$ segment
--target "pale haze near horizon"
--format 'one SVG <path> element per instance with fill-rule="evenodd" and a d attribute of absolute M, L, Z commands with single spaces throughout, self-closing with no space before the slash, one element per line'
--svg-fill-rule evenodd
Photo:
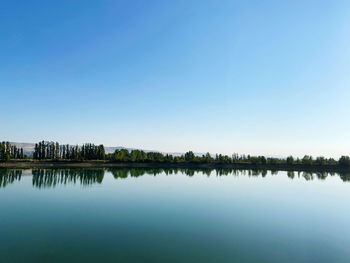
<path fill-rule="evenodd" d="M 3 1 L 0 11 L 0 99 L 0 139 L 19 142 L 33 142 L 49 140 L 72 144 L 90 142 L 107 146 L 121 146 L 169 152 L 193 151 L 229 154 L 235 153 L 278 156 L 311 154 L 317 156 L 337 157 L 350 154 L 349 125 L 350 71 L 350 1 L 344 1 L 225 1 L 117 1 L 88 2 L 84 1 Z"/>

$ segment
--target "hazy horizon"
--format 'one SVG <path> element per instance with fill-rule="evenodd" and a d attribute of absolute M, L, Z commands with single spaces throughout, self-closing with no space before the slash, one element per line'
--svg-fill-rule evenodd
<path fill-rule="evenodd" d="M 300 157 L 306 154 L 316 156 L 337 157 L 350 154 L 349 124 L 350 73 L 350 1 L 294 1 L 290 2 L 266 1 L 260 3 L 255 1 L 175 1 L 171 2 L 153 1 L 105 1 L 88 3 L 84 1 L 27 1 L 23 2 L 3 1 L 0 13 L 0 25 L 2 36 L 0 43 L 0 117 L 1 121 L 0 140 L 33 143 L 44 140 L 73 144 L 91 143 L 168 152 L 185 152 L 189 150 L 202 153 L 243 154 L 275 156 L 293 155 Z"/>

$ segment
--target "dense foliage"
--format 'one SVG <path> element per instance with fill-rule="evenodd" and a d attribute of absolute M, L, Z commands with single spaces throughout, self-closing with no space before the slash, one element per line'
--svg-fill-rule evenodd
<path fill-rule="evenodd" d="M 91 160 L 104 160 L 114 162 L 149 163 L 199 163 L 207 164 L 211 163 L 218 164 L 246 164 L 259 166 L 268 165 L 296 165 L 313 166 L 338 165 L 342 167 L 350 167 L 350 156 L 343 156 L 337 160 L 332 158 L 318 157 L 314 159 L 312 156 L 306 155 L 302 159 L 291 156 L 285 158 L 277 158 L 261 156 L 242 155 L 234 154 L 230 156 L 220 154 L 212 155 L 209 153 L 202 155 L 194 154 L 191 150 L 182 155 L 176 156 L 169 154 L 164 154 L 160 152 L 147 152 L 140 150 L 116 149 L 114 153 L 106 154 L 104 146 L 87 143 L 81 146 L 76 145 L 72 146 L 68 144 L 62 146 L 57 142 L 53 142 L 41 141 L 35 145 L 33 159 L 40 160 L 74 160 L 78 161 Z M 6 161 L 12 159 L 22 159 L 27 157 L 23 153 L 23 149 L 10 144 L 9 142 L 2 142 L 0 145 L 0 161 Z"/>
<path fill-rule="evenodd" d="M 105 160 L 105 150 L 103 145 L 97 146 L 93 144 L 87 143 L 81 146 L 75 145 L 77 146 L 72 146 L 68 144 L 66 145 L 61 145 L 57 142 L 47 142 L 43 141 L 36 144 L 35 145 L 33 156 L 34 159 L 42 160 L 47 159 L 56 159 L 79 160 Z"/>
<path fill-rule="evenodd" d="M 106 158 L 112 161 L 123 162 L 145 162 L 154 163 L 152 162 L 161 163 L 206 163 L 229 164 L 240 164 L 263 165 L 276 165 L 280 164 L 293 165 L 338 165 L 350 167 L 350 158 L 347 156 L 342 156 L 337 162 L 334 158 L 317 157 L 315 160 L 312 156 L 306 155 L 301 159 L 290 156 L 286 158 L 277 158 L 261 156 L 242 155 L 234 154 L 232 156 L 217 154 L 213 156 L 209 153 L 200 156 L 196 155 L 191 151 L 187 152 L 183 155 L 179 156 L 175 156 L 167 154 L 163 154 L 158 152 L 145 152 L 141 150 L 135 150 L 129 151 L 125 149 L 116 150 L 114 154 L 107 155 Z"/>
<path fill-rule="evenodd" d="M 18 148 L 14 145 L 11 145 L 10 142 L 6 142 L 2 141 L 0 145 L 0 160 L 2 161 L 6 161 L 12 159 L 24 159 L 25 157 L 23 152 L 23 148 Z"/>

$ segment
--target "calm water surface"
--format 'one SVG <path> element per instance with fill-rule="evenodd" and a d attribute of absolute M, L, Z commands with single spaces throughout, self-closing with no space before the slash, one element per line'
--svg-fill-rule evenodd
<path fill-rule="evenodd" d="M 81 170 L 77 169 L 63 170 L 38 170 L 0 170 L 0 262 L 225 262 L 350 262 L 350 184 L 348 175 L 304 173 L 235 171 L 221 170 L 217 171 L 117 169 L 111 170 Z"/>

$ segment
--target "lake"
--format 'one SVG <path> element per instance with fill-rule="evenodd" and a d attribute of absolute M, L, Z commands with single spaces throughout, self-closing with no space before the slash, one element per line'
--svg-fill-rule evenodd
<path fill-rule="evenodd" d="M 350 199 L 350 175 L 344 174 L 257 171 L 169 169 L 66 169 L 0 170 L 0 262 L 207 262 L 350 262 L 350 210 L 348 206 Z"/>

